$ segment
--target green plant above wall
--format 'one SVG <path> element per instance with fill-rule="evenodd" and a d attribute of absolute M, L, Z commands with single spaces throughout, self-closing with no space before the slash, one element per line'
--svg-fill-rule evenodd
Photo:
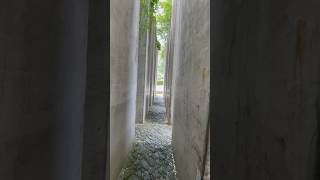
<path fill-rule="evenodd" d="M 160 52 L 161 48 L 161 44 L 158 40 L 157 38 L 156 43 L 157 50 L 159 50 Z"/>
<path fill-rule="evenodd" d="M 157 6 L 154 10 L 154 15 L 156 19 L 157 39 L 158 40 L 161 47 L 159 49 L 159 54 L 157 74 L 157 79 L 159 82 L 158 86 L 163 84 L 163 83 L 165 71 L 165 60 L 166 50 L 167 38 L 171 21 L 172 1 L 170 0 L 158 0 L 157 2 Z"/>
<path fill-rule="evenodd" d="M 156 23 L 156 47 L 159 52 L 158 61 L 158 65 L 157 76 L 158 80 L 163 80 L 164 76 L 165 62 L 166 47 L 166 43 L 170 25 L 171 20 L 172 2 L 171 0 L 140 0 L 140 38 L 145 37 L 145 33 L 150 30 L 150 29 L 154 22 Z"/>
<path fill-rule="evenodd" d="M 156 14 L 155 13 L 159 6 L 159 0 L 150 0 L 150 3 L 152 14 Z"/>
<path fill-rule="evenodd" d="M 157 33 L 158 38 L 161 38 L 163 42 L 166 38 L 169 30 L 171 16 L 172 4 L 171 0 L 140 0 L 140 33 L 144 33 L 151 28 L 152 19 L 156 21 Z"/>
<path fill-rule="evenodd" d="M 170 0 L 158 0 L 157 8 L 155 10 L 155 14 L 157 26 L 157 33 L 159 40 L 160 38 L 163 39 L 165 41 L 167 37 L 170 25 L 171 20 L 172 8 L 172 1 Z"/>

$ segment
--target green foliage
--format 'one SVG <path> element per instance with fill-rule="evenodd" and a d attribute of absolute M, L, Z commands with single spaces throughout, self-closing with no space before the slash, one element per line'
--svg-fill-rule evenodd
<path fill-rule="evenodd" d="M 146 2 L 149 0 L 140 0 L 140 17 L 139 24 L 140 28 L 139 33 L 140 33 L 140 37 L 147 31 L 149 30 L 151 18 L 152 13 L 149 8 L 150 6 L 151 5 Z"/>
<path fill-rule="evenodd" d="M 172 8 L 172 4 L 171 0 L 150 0 L 150 5 L 147 3 L 149 0 L 140 0 L 140 24 L 141 28 L 140 32 L 143 33 L 151 27 L 151 21 L 154 17 L 156 20 L 157 33 L 158 39 L 162 39 L 162 41 L 165 41 L 169 30 L 171 15 Z"/>
<path fill-rule="evenodd" d="M 157 38 L 160 42 L 161 44 L 161 48 L 159 54 L 158 62 L 157 79 L 158 81 L 162 81 L 162 85 L 164 79 L 165 69 L 166 43 L 170 25 L 171 20 L 172 2 L 171 0 L 158 0 L 158 2 L 157 7 L 155 12 L 157 32 Z"/>
<path fill-rule="evenodd" d="M 157 30 L 158 38 L 162 39 L 164 42 L 167 38 L 167 35 L 169 30 L 171 17 L 172 7 L 172 1 L 170 0 L 159 0 L 156 14 L 157 28 Z"/>
<path fill-rule="evenodd" d="M 140 15 L 140 33 L 144 33 L 148 30 L 150 30 L 151 25 L 152 21 L 156 20 L 157 35 L 156 46 L 159 51 L 157 73 L 157 79 L 161 81 L 162 80 L 163 82 L 164 77 L 166 49 L 166 42 L 169 29 L 170 25 L 172 6 L 172 0 L 140 0 L 140 10 L 141 8 Z M 150 1 L 150 4 L 146 3 Z"/>
<path fill-rule="evenodd" d="M 157 39 L 156 42 L 156 46 L 159 51 L 161 48 L 161 44 Z"/>
<path fill-rule="evenodd" d="M 151 13 L 154 15 L 156 11 L 158 8 L 159 0 L 152 0 L 150 1 Z"/>

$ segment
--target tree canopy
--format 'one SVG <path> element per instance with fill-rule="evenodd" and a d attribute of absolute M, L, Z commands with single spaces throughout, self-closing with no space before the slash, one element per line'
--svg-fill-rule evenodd
<path fill-rule="evenodd" d="M 172 4 L 171 0 L 153 0 L 158 3 L 155 4 L 153 15 L 154 15 L 156 19 L 157 37 L 157 41 L 158 39 L 161 45 L 161 48 L 159 52 L 158 67 L 157 74 L 157 78 L 159 81 L 163 81 L 164 76 L 165 64 L 166 46 L 167 38 L 169 30 L 171 19 Z"/>
<path fill-rule="evenodd" d="M 140 0 L 141 5 L 140 3 L 141 13 L 142 18 L 140 21 L 142 28 L 142 29 L 141 33 L 146 32 L 144 31 L 150 28 L 150 26 L 151 20 L 155 19 L 156 21 L 156 29 L 157 35 L 156 42 L 156 46 L 159 52 L 158 67 L 157 79 L 162 80 L 163 80 L 164 74 L 165 59 L 167 38 L 169 30 L 171 17 L 172 5 L 172 0 L 150 0 L 150 2 L 150 4 L 147 4 L 149 1 L 145 0 Z M 145 23 L 145 22 L 149 22 L 150 23 Z"/>
<path fill-rule="evenodd" d="M 158 2 L 156 5 L 154 14 L 156 18 L 157 28 L 157 38 L 162 42 L 163 47 L 164 45 L 163 43 L 166 41 L 170 25 L 171 13 L 172 9 L 171 2 L 172 4 L 171 0 L 153 0 Z"/>

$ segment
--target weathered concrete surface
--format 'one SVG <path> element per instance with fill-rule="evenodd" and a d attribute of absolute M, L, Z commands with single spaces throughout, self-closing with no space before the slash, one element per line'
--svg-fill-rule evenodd
<path fill-rule="evenodd" d="M 173 59 L 174 45 L 173 47 L 174 39 L 173 41 L 175 30 L 175 26 L 176 28 L 175 21 L 175 17 L 174 13 L 177 11 L 173 10 L 172 15 L 169 32 L 168 35 L 167 40 L 166 58 L 165 71 L 164 90 L 164 97 L 166 112 L 166 118 L 168 122 L 168 124 L 172 124 L 171 112 L 172 108 L 171 104 L 172 90 L 172 83 L 173 63 Z"/>
<path fill-rule="evenodd" d="M 205 157 L 206 151 L 209 102 L 209 84 L 210 79 L 209 75 L 210 55 L 209 51 L 210 45 L 209 41 L 210 35 L 210 16 L 209 0 L 202 0 L 198 1 L 190 0 L 174 0 L 173 14 L 174 22 L 171 26 L 176 26 L 171 38 L 174 50 L 173 56 L 172 97 L 172 107 L 171 111 L 173 123 L 173 148 L 177 171 L 177 178 L 185 180 L 199 180 L 203 175 L 204 166 L 206 161 Z"/>
<path fill-rule="evenodd" d="M 148 30 L 148 24 L 150 23 L 150 19 L 148 13 L 150 6 L 150 0 L 146 0 L 144 4 L 140 3 L 140 10 L 139 35 L 139 46 L 138 67 L 138 73 L 137 92 L 137 96 L 136 105 L 137 103 L 136 109 L 137 107 L 136 114 L 136 122 L 139 123 L 143 123 L 145 119 L 146 111 L 146 105 L 145 107 L 146 98 L 145 87 L 146 83 L 147 67 L 148 53 L 147 55 L 148 48 L 147 44 L 149 31 Z"/>
<path fill-rule="evenodd" d="M 158 51 L 157 47 L 155 47 L 153 59 L 154 64 L 153 65 L 152 83 L 152 105 L 154 102 L 156 90 L 156 84 L 157 72 L 158 56 Z M 155 37 L 157 37 L 156 35 Z"/>
<path fill-rule="evenodd" d="M 149 112 L 150 107 L 152 106 L 153 100 L 153 94 L 155 90 L 154 82 L 155 74 L 156 59 L 157 55 L 156 44 L 156 23 L 155 18 L 151 18 L 151 23 L 149 29 L 148 38 L 148 42 L 147 46 L 148 48 L 147 52 L 148 56 L 146 67 L 147 75 L 146 73 L 145 90 L 145 94 L 146 98 L 145 105 L 145 111 L 148 112 Z"/>
<path fill-rule="evenodd" d="M 139 5 L 140 4 L 138 0 L 111 0 L 110 5 L 111 9 L 110 18 L 110 58 L 111 70 L 110 74 L 111 78 L 110 97 L 110 166 L 110 179 L 115 180 L 119 174 L 121 169 L 132 146 L 134 141 L 136 104 L 137 73 L 138 55 Z"/>
<path fill-rule="evenodd" d="M 204 165 L 204 169 L 201 170 L 205 171 L 203 173 L 203 180 L 210 180 L 210 159 L 211 161 L 210 156 L 210 128 L 209 131 L 207 139 L 207 148 L 206 146 L 207 150 L 205 160 L 204 162 L 203 160 Z"/>
<path fill-rule="evenodd" d="M 212 38 L 211 45 L 213 50 L 212 54 L 213 100 L 214 109 L 213 114 L 213 156 L 212 172 L 214 179 L 225 180 L 235 179 L 244 180 L 270 179 L 275 180 L 314 180 L 320 178 L 315 169 L 316 154 L 317 138 L 319 138 L 319 110 L 320 27 L 320 2 L 312 0 L 272 1 L 257 0 L 253 1 L 236 1 L 214 0 L 212 6 Z"/>
<path fill-rule="evenodd" d="M 100 0 L 89 0 L 88 40 L 87 59 L 86 97 L 85 102 L 85 119 L 84 123 L 83 134 L 82 171 L 82 180 L 106 180 L 109 175 L 108 171 L 109 159 L 107 159 L 109 154 L 109 126 L 109 103 L 105 103 L 110 101 L 110 72 L 109 74 L 110 68 L 110 56 L 107 52 L 109 51 L 109 41 L 108 39 L 110 30 L 106 20 L 110 18 L 107 9 L 107 4 L 110 1 Z"/>
<path fill-rule="evenodd" d="M 85 94 L 86 60 L 86 49 L 88 13 L 87 0 L 81 0 L 76 3 L 71 0 L 66 1 L 40 0 L 28 1 L 22 0 L 0 1 L 0 137 L 0 179 L 7 180 L 23 179 L 28 180 L 79 180 L 81 175 L 81 160 L 83 117 Z"/>

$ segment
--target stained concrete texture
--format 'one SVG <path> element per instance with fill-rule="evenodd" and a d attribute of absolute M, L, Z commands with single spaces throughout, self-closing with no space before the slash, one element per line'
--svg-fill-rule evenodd
<path fill-rule="evenodd" d="M 173 45 L 174 41 L 173 40 L 175 32 L 175 18 L 172 17 L 176 16 L 173 14 L 177 11 L 173 9 L 174 8 L 173 6 L 172 14 L 172 16 L 169 30 L 167 39 L 166 50 L 166 60 L 165 67 L 164 86 L 164 97 L 166 112 L 165 118 L 167 119 L 168 123 L 168 124 L 172 124 L 171 113 L 172 108 L 171 104 L 172 92 L 172 85 L 173 61 L 173 55 L 174 49 Z"/>
<path fill-rule="evenodd" d="M 154 104 L 151 108 L 147 116 L 146 122 L 143 124 L 136 124 L 136 142 L 130 155 L 127 166 L 121 171 L 119 178 L 121 180 L 143 180 L 153 180 L 157 179 L 168 180 L 175 180 L 176 178 L 175 166 L 172 149 L 171 140 L 171 134 L 172 130 L 171 126 L 165 124 L 161 124 L 161 122 L 164 123 L 164 115 L 165 113 L 163 97 L 156 96 Z"/>
<path fill-rule="evenodd" d="M 185 180 L 196 180 L 200 179 L 204 176 L 206 160 L 207 144 L 206 138 L 208 137 L 209 116 L 210 68 L 210 54 L 209 50 L 210 46 L 210 0 L 201 0 L 197 1 L 191 0 L 177 0 L 173 2 L 173 11 L 172 16 L 169 49 L 169 55 L 166 57 L 169 58 L 169 66 L 168 70 L 171 71 L 168 77 L 169 81 L 172 77 L 172 86 L 167 87 L 166 94 L 169 102 L 170 113 L 168 116 L 173 124 L 172 142 L 177 171 L 177 178 Z"/>
<path fill-rule="evenodd" d="M 150 19 L 148 14 L 150 7 L 150 0 L 145 0 L 147 1 L 140 1 L 140 11 L 139 32 L 139 46 L 138 67 L 138 74 L 137 89 L 137 93 L 136 104 L 140 105 L 140 104 L 144 104 L 146 103 L 147 93 L 145 90 L 148 69 L 147 64 L 148 66 L 148 54 L 147 52 L 149 48 L 148 35 L 149 37 L 148 24 L 150 23 Z M 145 119 L 146 113 L 146 105 L 142 105 L 143 106 L 136 106 L 136 122 L 139 123 L 143 123 Z"/>
<path fill-rule="evenodd" d="M 319 117 L 320 111 L 319 107 L 320 97 L 319 85 L 320 75 L 320 1 L 309 0 L 275 1 L 256 0 L 252 1 L 234 1 L 216 0 L 212 2 L 211 16 L 213 41 L 211 41 L 212 51 L 211 56 L 213 84 L 213 93 L 212 102 L 214 107 L 212 112 L 213 126 L 213 148 L 214 160 L 212 166 L 214 179 L 225 180 L 233 179 L 244 180 L 270 179 L 275 180 L 311 180 L 320 179 L 320 164 L 316 167 L 316 162 L 319 152 L 319 129 L 320 121 Z"/>
<path fill-rule="evenodd" d="M 88 1 L 82 0 L 76 2 L 72 1 L 37 0 L 31 1 L 16 0 L 12 1 L 0 1 L 0 107 L 0 180 L 14 180 L 18 179 L 31 180 L 77 180 L 81 178 L 82 134 L 84 115 L 83 116 L 85 102 L 88 22 Z"/>
<path fill-rule="evenodd" d="M 110 179 L 115 180 L 120 172 L 125 162 L 127 156 L 131 149 L 134 142 L 135 126 L 136 100 L 137 77 L 138 71 L 138 52 L 139 8 L 140 0 L 111 0 L 110 5 L 111 9 L 110 16 L 110 66 L 110 128 Z"/>
<path fill-rule="evenodd" d="M 83 148 L 82 153 L 82 167 L 81 180 L 105 180 L 106 178 L 107 165 L 109 162 L 109 149 L 108 145 L 109 137 L 109 130 L 108 126 L 109 122 L 109 104 L 110 96 L 109 98 L 110 90 L 110 84 L 105 82 L 109 82 L 111 74 L 107 73 L 109 70 L 110 59 L 109 61 L 108 46 L 109 42 L 107 33 L 109 30 L 108 24 L 104 21 L 109 18 L 109 14 L 107 11 L 107 5 L 110 1 L 100 0 L 89 0 L 89 18 L 88 37 L 87 60 L 86 90 L 85 111 L 85 116 L 83 132 L 83 140 L 82 144 Z"/>
<path fill-rule="evenodd" d="M 155 80 L 156 70 L 155 72 L 156 66 L 157 57 L 156 38 L 156 21 L 154 17 L 150 19 L 151 23 L 148 29 L 148 42 L 147 46 L 148 46 L 147 52 L 148 56 L 147 54 L 146 72 L 145 79 L 146 77 L 145 84 L 145 97 L 146 95 L 145 104 L 145 112 L 149 112 L 149 109 L 152 105 L 154 99 L 153 97 L 155 86 Z"/>

